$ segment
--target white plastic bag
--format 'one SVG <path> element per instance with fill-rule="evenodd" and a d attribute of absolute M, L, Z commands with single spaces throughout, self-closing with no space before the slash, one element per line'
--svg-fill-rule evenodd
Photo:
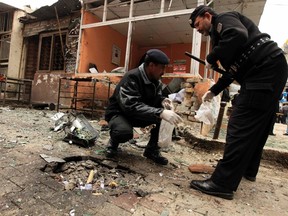
<path fill-rule="evenodd" d="M 158 142 L 158 146 L 162 148 L 166 147 L 170 146 L 169 145 L 172 141 L 172 134 L 175 126 L 167 121 L 165 120 L 161 120 L 159 132 Z M 168 98 L 163 100 L 162 105 L 165 108 L 163 109 L 174 110 L 174 106 L 172 102 L 172 100 L 169 100 Z"/>
<path fill-rule="evenodd" d="M 207 101 L 202 103 L 199 108 L 194 117 L 199 121 L 203 122 L 205 124 L 209 125 L 213 125 L 216 123 L 220 107 L 220 97 L 218 96 L 214 96 L 210 103 Z"/>
<path fill-rule="evenodd" d="M 175 126 L 172 124 L 164 120 L 161 120 L 159 134 L 158 143 L 159 147 L 164 148 L 164 147 L 168 147 L 169 145 L 172 141 L 172 134 Z"/>

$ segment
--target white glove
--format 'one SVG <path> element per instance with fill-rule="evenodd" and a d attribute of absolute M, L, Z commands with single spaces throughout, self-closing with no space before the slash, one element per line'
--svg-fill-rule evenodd
<path fill-rule="evenodd" d="M 171 110 L 162 110 L 164 111 L 160 114 L 160 118 L 165 120 L 172 124 L 176 125 L 177 124 L 183 121 L 183 119 L 177 114 L 173 111 Z"/>
<path fill-rule="evenodd" d="M 168 99 L 170 98 L 165 98 L 161 103 L 163 108 L 167 109 L 168 110 L 174 110 L 174 106 L 173 105 L 172 100 Z"/>
<path fill-rule="evenodd" d="M 213 92 L 209 91 L 207 91 L 202 97 L 202 102 L 206 102 L 206 101 L 210 102 L 215 95 Z"/>
<path fill-rule="evenodd" d="M 212 69 L 212 65 L 205 59 L 205 67 L 208 69 Z"/>

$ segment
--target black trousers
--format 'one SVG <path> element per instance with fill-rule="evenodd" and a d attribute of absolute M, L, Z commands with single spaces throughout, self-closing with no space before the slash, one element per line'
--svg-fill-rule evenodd
<path fill-rule="evenodd" d="M 237 98 L 235 106 L 230 116 L 227 128 L 226 142 L 223 157 L 218 163 L 214 172 L 211 177 L 211 180 L 216 184 L 232 190 L 236 191 L 243 175 L 247 175 L 252 177 L 256 177 L 260 164 L 263 149 L 269 134 L 276 110 L 277 104 L 281 93 L 285 85 L 287 78 L 287 63 L 284 56 L 282 54 L 274 58 L 268 58 L 263 64 L 251 71 L 252 75 L 251 79 L 247 78 L 241 85 L 240 93 Z"/>
<path fill-rule="evenodd" d="M 160 122 L 155 122 L 147 120 L 148 121 L 143 121 L 133 119 L 129 119 L 126 117 L 122 115 L 116 115 L 111 118 L 111 119 L 108 124 L 108 125 L 110 129 L 110 140 L 111 138 L 113 144 L 116 145 L 126 142 L 133 138 L 133 127 L 145 127 L 150 125 L 155 124 L 155 126 L 151 131 L 150 139 L 147 145 L 147 148 L 158 148 L 158 141 L 160 125 Z"/>

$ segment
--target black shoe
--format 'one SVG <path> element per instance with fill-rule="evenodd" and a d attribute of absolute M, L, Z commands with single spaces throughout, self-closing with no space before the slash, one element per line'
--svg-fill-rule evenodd
<path fill-rule="evenodd" d="M 108 147 L 107 146 L 106 151 L 105 153 L 106 157 L 111 158 L 116 157 L 118 153 L 118 150 L 110 147 Z"/>
<path fill-rule="evenodd" d="M 202 180 L 204 181 L 198 180 L 192 180 L 190 184 L 190 187 L 200 191 L 207 194 L 219 197 L 230 200 L 234 199 L 233 198 L 233 191 L 227 189 L 217 185 L 212 182 L 213 181 L 209 179 L 207 180 Z"/>
<path fill-rule="evenodd" d="M 288 133 L 284 133 L 283 135 L 288 135 Z"/>
<path fill-rule="evenodd" d="M 101 131 L 109 131 L 109 126 L 108 125 L 104 125 L 101 127 Z"/>
<path fill-rule="evenodd" d="M 163 165 L 167 165 L 168 163 L 168 159 L 162 156 L 159 150 L 160 149 L 152 149 L 146 148 L 143 155 L 147 158 L 150 159 L 156 163 Z"/>
<path fill-rule="evenodd" d="M 271 136 L 276 136 L 276 134 L 272 133 L 268 134 Z"/>
<path fill-rule="evenodd" d="M 252 182 L 255 182 L 256 181 L 256 177 L 255 177 L 244 175 L 244 177 L 247 181 L 248 180 Z"/>
<path fill-rule="evenodd" d="M 106 157 L 111 158 L 115 157 L 116 155 L 117 157 L 118 152 L 118 148 L 119 144 L 117 143 L 118 144 L 113 143 L 111 139 L 109 139 L 107 148 L 106 149 L 106 153 L 105 151 Z"/>

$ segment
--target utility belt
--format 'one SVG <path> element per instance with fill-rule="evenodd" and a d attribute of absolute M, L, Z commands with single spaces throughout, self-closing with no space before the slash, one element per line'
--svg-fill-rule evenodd
<path fill-rule="evenodd" d="M 247 50 L 242 53 L 238 60 L 237 60 L 230 66 L 229 73 L 233 75 L 234 75 L 239 71 L 240 67 L 242 67 L 247 61 L 250 55 L 259 47 L 265 43 L 271 40 L 270 39 L 269 37 L 263 37 L 258 40 L 251 45 L 250 46 Z"/>

